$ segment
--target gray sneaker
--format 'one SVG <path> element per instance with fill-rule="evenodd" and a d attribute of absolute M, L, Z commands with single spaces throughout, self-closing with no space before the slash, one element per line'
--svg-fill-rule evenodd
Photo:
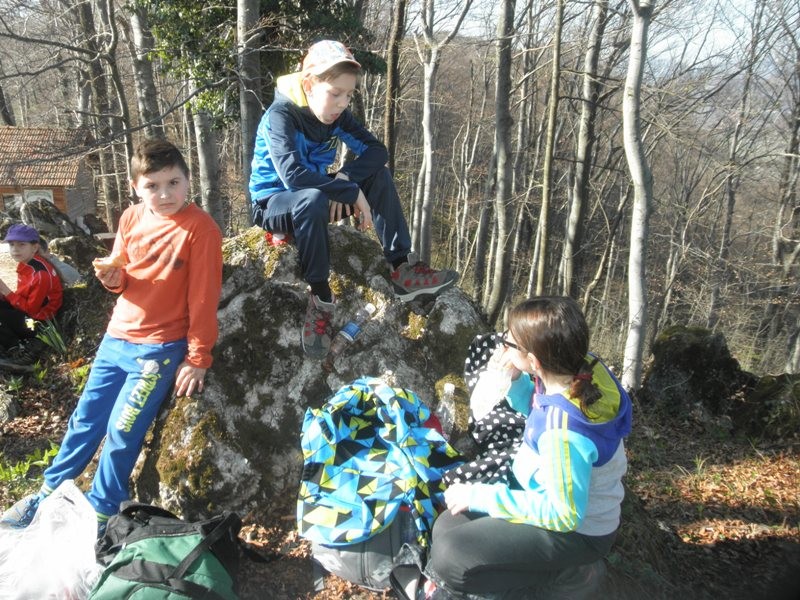
<path fill-rule="evenodd" d="M 1 516 L 0 521 L 0 527 L 17 528 L 26 528 L 32 521 L 44 496 L 40 492 L 26 496 L 18 501 Z"/>
<path fill-rule="evenodd" d="M 335 312 L 335 301 L 330 303 L 324 302 L 317 296 L 309 293 L 309 299 L 302 332 L 302 344 L 304 352 L 312 358 L 323 359 L 328 353 L 333 335 L 331 323 Z"/>
<path fill-rule="evenodd" d="M 398 268 L 391 271 L 391 280 L 396 297 L 406 303 L 420 295 L 436 295 L 455 284 L 460 276 L 457 272 L 450 270 L 434 270 L 421 260 L 414 264 L 406 263 L 401 264 Z"/>

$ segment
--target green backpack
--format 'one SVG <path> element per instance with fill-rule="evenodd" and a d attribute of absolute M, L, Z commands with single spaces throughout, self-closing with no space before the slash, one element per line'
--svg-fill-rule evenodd
<path fill-rule="evenodd" d="M 168 511 L 155 506 L 132 502 L 124 502 L 120 513 L 110 518 L 104 536 L 98 540 L 96 551 L 99 562 L 107 566 L 89 596 L 89 600 L 175 600 L 188 598 L 210 600 L 237 600 L 235 577 L 238 571 L 239 553 L 238 534 L 242 523 L 235 513 L 228 512 L 204 521 L 192 522 L 183 521 Z"/>

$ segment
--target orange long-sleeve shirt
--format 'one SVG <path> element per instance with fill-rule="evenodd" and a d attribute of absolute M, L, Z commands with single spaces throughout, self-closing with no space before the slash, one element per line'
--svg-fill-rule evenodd
<path fill-rule="evenodd" d="M 108 289 L 121 294 L 116 303 L 107 331 L 112 336 L 135 343 L 162 343 L 188 338 L 187 362 L 195 367 L 208 368 L 212 363 L 211 350 L 218 336 L 217 310 L 221 289 L 222 263 L 221 232 L 212 218 L 195 204 L 190 204 L 174 215 L 165 217 L 152 213 L 141 203 L 128 208 L 121 216 L 113 252 L 124 256 L 128 262 L 124 268 L 122 286 Z"/>

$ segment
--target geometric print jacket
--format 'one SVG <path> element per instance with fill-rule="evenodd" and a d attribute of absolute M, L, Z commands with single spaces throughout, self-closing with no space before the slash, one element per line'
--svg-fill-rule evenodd
<path fill-rule="evenodd" d="M 300 535 L 314 542 L 335 546 L 353 544 L 367 539 L 387 528 L 400 510 L 409 510 L 416 526 L 418 541 L 423 547 L 427 547 L 434 519 L 443 503 L 444 486 L 442 479 L 444 472 L 460 464 L 460 456 L 435 429 L 423 425 L 430 416 L 430 410 L 411 390 L 390 387 L 378 378 L 362 378 L 342 387 L 319 409 L 307 408 L 302 429 L 301 445 L 304 463 L 297 503 L 297 522 Z"/>

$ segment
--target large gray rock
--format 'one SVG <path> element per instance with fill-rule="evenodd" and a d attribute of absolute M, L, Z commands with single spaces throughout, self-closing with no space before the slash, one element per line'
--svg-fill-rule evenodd
<path fill-rule="evenodd" d="M 337 360 L 331 373 L 324 372 L 320 361 L 304 357 L 299 334 L 307 302 L 306 285 L 300 277 L 296 247 L 269 247 L 258 227 L 225 242 L 224 284 L 219 312 L 220 337 L 214 350 L 215 362 L 207 376 L 205 392 L 196 398 L 174 398 L 162 412 L 141 463 L 135 490 L 139 498 L 152 500 L 192 518 L 224 507 L 242 513 L 267 509 L 275 497 L 296 494 L 302 463 L 299 441 L 304 412 L 309 407 L 319 407 L 336 389 L 360 376 L 385 376 L 416 393 L 430 405 L 446 380 L 460 379 L 467 348 L 474 335 L 488 328 L 471 301 L 457 288 L 446 291 L 433 303 L 426 317 L 419 316 L 393 296 L 380 246 L 375 240 L 348 227 L 331 227 L 332 287 L 338 298 L 335 326 L 339 328 L 358 307 L 369 301 L 376 305 L 377 312 L 354 343 Z"/>

